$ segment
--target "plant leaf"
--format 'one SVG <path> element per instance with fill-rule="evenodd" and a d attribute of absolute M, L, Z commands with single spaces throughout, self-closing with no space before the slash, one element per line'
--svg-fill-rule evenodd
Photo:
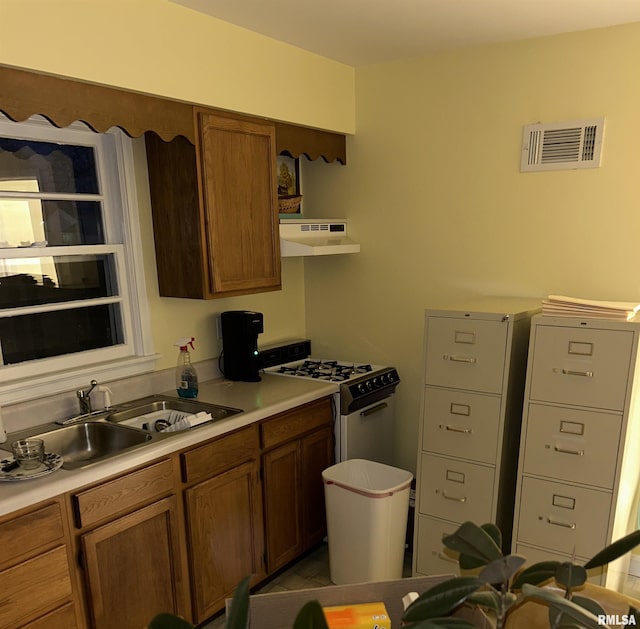
<path fill-rule="evenodd" d="M 533 564 L 518 574 L 512 584 L 512 589 L 521 589 L 522 585 L 526 583 L 537 585 L 553 577 L 554 577 L 557 568 L 561 563 L 557 561 L 545 561 Z"/>
<path fill-rule="evenodd" d="M 499 608 L 499 596 L 497 592 L 489 591 L 476 591 L 467 597 L 466 602 L 497 611 Z"/>
<path fill-rule="evenodd" d="M 308 602 L 301 608 L 296 617 L 293 625 L 293 629 L 328 629 L 328 627 L 324 613 L 321 606 L 318 601 L 314 600 Z"/>
<path fill-rule="evenodd" d="M 589 569 L 602 566 L 616 559 L 640 544 L 640 530 L 636 530 L 606 547 L 600 551 L 584 565 L 585 569 Z"/>
<path fill-rule="evenodd" d="M 226 622 L 226 629 L 248 629 L 249 625 L 249 589 L 250 577 L 248 576 L 242 579 L 236 588 L 232 601 L 229 616 Z"/>
<path fill-rule="evenodd" d="M 577 622 L 581 627 L 583 626 L 587 629 L 602 629 L 603 625 L 598 622 L 598 618 L 593 614 L 587 610 L 569 600 L 564 598 L 553 591 L 528 584 L 523 584 L 522 591 L 525 599 L 532 599 L 539 600 L 562 612 Z"/>
<path fill-rule="evenodd" d="M 596 600 L 586 597 L 579 595 L 573 595 L 571 600 L 578 605 L 589 611 L 596 616 L 600 615 L 605 614 L 605 610 L 602 607 Z"/>
<path fill-rule="evenodd" d="M 405 610 L 402 620 L 408 622 L 431 619 L 444 616 L 448 614 L 465 600 L 469 595 L 477 590 L 482 584 L 477 577 L 468 576 L 452 578 L 433 587 L 422 594 Z"/>
<path fill-rule="evenodd" d="M 558 567 L 554 576 L 558 584 L 563 586 L 566 590 L 571 590 L 584 584 L 587 579 L 587 573 L 584 567 L 568 562 L 562 562 Z"/>
<path fill-rule="evenodd" d="M 454 533 L 443 538 L 443 543 L 446 547 L 458 552 L 462 555 L 467 555 L 481 560 L 484 564 L 500 558 L 503 556 L 499 547 L 489 533 L 479 526 L 471 522 L 464 522 Z"/>
<path fill-rule="evenodd" d="M 486 560 L 476 558 L 466 554 L 461 554 L 459 557 L 459 565 L 461 569 L 468 570 L 472 570 L 487 564 Z M 500 530 L 494 523 L 486 523 L 481 525 L 481 527 L 494 541 L 497 547 L 501 549 L 502 541 L 502 535 Z"/>
<path fill-rule="evenodd" d="M 482 570 L 478 576 L 483 583 L 506 583 L 521 567 L 526 562 L 526 558 L 516 555 L 509 555 L 493 561 L 492 561 Z"/>
<path fill-rule="evenodd" d="M 169 613 L 161 613 L 153 618 L 146 628 L 149 629 L 193 629 L 193 625 L 181 618 Z"/>

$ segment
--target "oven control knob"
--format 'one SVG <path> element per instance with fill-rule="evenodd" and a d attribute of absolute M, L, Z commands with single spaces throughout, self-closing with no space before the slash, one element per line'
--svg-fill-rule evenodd
<path fill-rule="evenodd" d="M 388 374 L 383 374 L 380 376 L 380 380 L 383 385 L 389 384 L 390 383 L 390 379 Z"/>
<path fill-rule="evenodd" d="M 366 382 L 366 386 L 369 391 L 372 391 L 373 389 L 373 385 L 371 380 L 367 380 Z"/>
<path fill-rule="evenodd" d="M 372 382 L 374 387 L 375 388 L 379 388 L 381 385 L 380 379 L 378 377 L 374 377 Z"/>
<path fill-rule="evenodd" d="M 359 393 L 363 394 L 367 392 L 367 388 L 366 388 L 364 383 L 361 383 L 357 385 L 357 389 Z"/>

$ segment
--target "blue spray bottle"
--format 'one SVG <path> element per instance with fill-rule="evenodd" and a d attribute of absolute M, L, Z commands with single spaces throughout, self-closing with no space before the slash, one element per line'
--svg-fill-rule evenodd
<path fill-rule="evenodd" d="M 178 395 L 183 398 L 196 398 L 198 394 L 198 379 L 196 371 L 191 362 L 189 348 L 194 349 L 193 345 L 194 337 L 186 337 L 179 340 L 174 344 L 180 348 L 176 371 L 176 386 Z"/>

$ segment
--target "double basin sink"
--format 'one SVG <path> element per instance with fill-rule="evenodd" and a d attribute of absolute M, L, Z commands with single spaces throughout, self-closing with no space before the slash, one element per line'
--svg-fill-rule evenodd
<path fill-rule="evenodd" d="M 241 412 L 241 410 L 192 400 L 179 399 L 156 395 L 120 405 L 111 409 L 76 418 L 71 423 L 27 436 L 43 439 L 45 444 L 45 451 L 60 454 L 63 459 L 63 469 L 78 469 L 110 458 L 114 456 L 178 434 L 179 432 L 157 432 L 157 416 L 173 418 L 204 412 L 212 416 L 205 424 L 225 419 Z"/>

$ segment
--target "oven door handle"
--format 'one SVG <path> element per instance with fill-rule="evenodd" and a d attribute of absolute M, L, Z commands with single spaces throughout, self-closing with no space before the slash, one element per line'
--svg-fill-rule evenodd
<path fill-rule="evenodd" d="M 367 416 L 383 410 L 387 408 L 388 408 L 388 404 L 386 402 L 382 402 L 382 403 L 376 405 L 372 407 L 366 409 L 360 412 L 360 416 L 365 417 Z"/>

